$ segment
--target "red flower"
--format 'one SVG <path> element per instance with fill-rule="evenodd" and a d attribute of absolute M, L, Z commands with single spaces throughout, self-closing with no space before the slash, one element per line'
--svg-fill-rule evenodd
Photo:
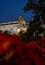
<path fill-rule="evenodd" d="M 17 64 L 18 65 L 19 64 L 19 65 L 32 65 L 33 60 L 36 65 L 45 65 L 44 61 L 45 61 L 44 58 L 45 58 L 45 44 L 44 43 L 45 43 L 45 38 L 39 39 L 38 42 L 35 41 L 32 41 L 30 43 L 27 44 L 21 40 L 21 38 L 18 36 L 14 34 L 14 35 L 9 36 L 9 35 L 4 34 L 0 33 L 0 56 L 2 54 L 5 52 L 6 53 L 8 50 L 10 56 L 8 56 L 9 57 L 11 56 L 11 57 L 13 57 L 13 60 L 15 60 L 13 61 L 15 63 L 15 65 Z M 39 54 L 42 53 L 42 57 L 40 58 L 40 55 Z M 40 43 L 42 44 L 42 46 L 39 46 Z M 8 59 L 6 55 L 6 59 Z M 12 54 L 12 56 L 10 54 Z M 42 50 L 40 51 L 40 50 Z M 14 56 L 13 55 L 14 55 Z M 43 59 L 42 59 L 43 58 Z M 12 61 L 12 60 L 11 61 Z"/>

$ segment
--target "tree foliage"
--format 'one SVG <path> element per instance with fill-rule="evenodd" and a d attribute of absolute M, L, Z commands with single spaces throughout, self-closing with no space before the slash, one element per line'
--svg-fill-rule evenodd
<path fill-rule="evenodd" d="M 24 6 L 23 10 L 24 8 L 24 12 L 25 11 L 33 10 L 34 15 L 35 13 L 36 20 L 42 19 L 41 20 L 45 21 L 45 0 L 28 0 L 28 4 L 27 2 L 26 6 Z"/>
<path fill-rule="evenodd" d="M 33 14 L 34 12 L 35 16 L 33 16 L 33 20 L 31 20 L 29 24 L 29 29 L 28 27 L 26 34 L 25 32 L 24 37 L 22 37 L 23 40 L 27 42 L 29 42 L 35 38 L 35 40 L 37 40 L 42 37 L 38 34 L 42 34 L 44 31 L 44 30 L 41 26 L 42 22 L 44 25 L 45 21 L 45 0 L 28 0 L 28 4 L 27 2 L 26 6 L 24 6 L 23 10 L 26 12 L 30 10 L 30 12 L 31 10 Z"/>

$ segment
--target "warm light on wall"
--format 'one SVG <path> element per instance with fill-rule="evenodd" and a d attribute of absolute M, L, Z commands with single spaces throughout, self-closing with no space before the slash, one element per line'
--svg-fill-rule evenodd
<path fill-rule="evenodd" d="M 18 29 L 18 34 L 20 31 L 20 29 Z"/>

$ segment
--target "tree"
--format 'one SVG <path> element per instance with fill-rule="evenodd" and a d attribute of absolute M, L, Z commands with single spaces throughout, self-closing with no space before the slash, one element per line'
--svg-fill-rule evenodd
<path fill-rule="evenodd" d="M 35 19 L 36 21 L 39 20 L 45 21 L 45 0 L 29 0 L 27 4 L 26 3 L 26 7 L 25 5 L 23 9 L 25 11 L 33 10 L 33 14 L 34 13 L 36 18 Z"/>
<path fill-rule="evenodd" d="M 35 15 L 34 17 L 33 15 L 33 19 L 34 20 L 30 21 L 29 25 L 29 29 L 28 27 L 26 34 L 25 32 L 25 35 L 22 39 L 26 42 L 29 42 L 34 39 L 34 35 L 35 33 L 35 38 L 36 40 L 42 37 L 39 36 L 39 34 L 43 33 L 44 30 L 43 29 L 41 26 L 42 22 L 45 23 L 45 0 L 28 0 L 28 4 L 27 2 L 26 7 L 25 5 L 23 9 L 25 12 L 31 10 L 29 11 L 34 11 L 32 13 L 36 14 Z M 24 38 L 25 39 L 23 39 L 23 38 Z"/>

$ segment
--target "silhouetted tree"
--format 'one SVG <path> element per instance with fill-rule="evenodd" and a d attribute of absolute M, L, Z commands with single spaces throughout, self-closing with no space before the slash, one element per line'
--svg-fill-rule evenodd
<path fill-rule="evenodd" d="M 28 0 L 28 4 L 27 2 L 26 6 L 24 6 L 23 10 L 24 8 L 24 12 L 25 11 L 33 10 L 33 12 L 35 15 L 35 20 L 38 21 L 40 20 L 45 21 L 45 0 Z"/>
<path fill-rule="evenodd" d="M 23 9 L 25 12 L 31 10 L 29 11 L 33 11 L 31 12 L 35 14 L 35 16 L 33 16 L 33 20 L 31 22 L 30 20 L 29 27 L 30 28 L 28 28 L 26 33 L 22 36 L 25 36 L 21 38 L 26 42 L 29 42 L 34 39 L 34 35 L 35 33 L 35 37 L 36 41 L 38 37 L 38 39 L 42 37 L 39 36 L 39 34 L 43 33 L 44 30 L 41 26 L 42 23 L 45 23 L 45 0 L 28 0 L 28 4 L 27 2 L 26 7 L 25 5 Z M 36 31 L 37 31 L 37 32 L 36 33 Z"/>

